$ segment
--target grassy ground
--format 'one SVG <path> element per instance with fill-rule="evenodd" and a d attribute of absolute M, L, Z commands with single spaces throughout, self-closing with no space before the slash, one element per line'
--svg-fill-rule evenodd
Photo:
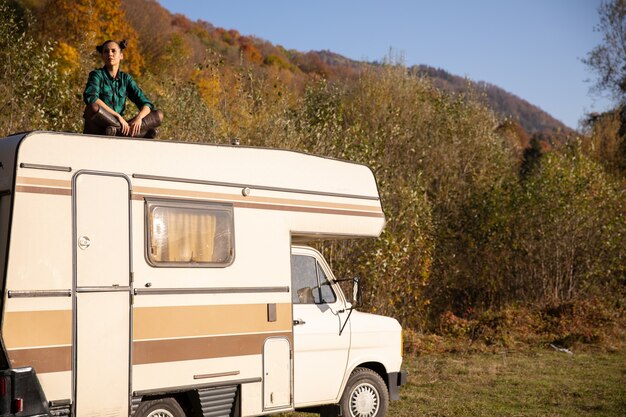
<path fill-rule="evenodd" d="M 601 416 L 626 416 L 626 352 L 608 353 L 578 353 L 571 355 L 554 351 L 539 351 L 534 353 L 493 354 L 477 353 L 458 355 L 429 355 L 405 358 L 404 368 L 409 371 L 409 382 L 401 391 L 401 400 L 392 403 L 388 417 L 449 416 L 459 417 L 470 416 L 529 417 L 533 416 L 552 417 Z M 292 413 L 282 417 L 316 416 L 312 414 Z"/>

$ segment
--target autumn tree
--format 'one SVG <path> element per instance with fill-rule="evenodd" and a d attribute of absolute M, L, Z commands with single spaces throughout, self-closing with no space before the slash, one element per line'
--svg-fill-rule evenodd
<path fill-rule="evenodd" d="M 129 24 L 121 7 L 121 0 L 51 0 L 43 8 L 39 14 L 40 32 L 44 39 L 54 39 L 63 45 L 69 56 L 76 54 L 76 50 L 92 52 L 96 45 L 108 39 L 120 40 L 124 39 L 128 40 L 130 48 L 124 55 L 126 69 L 136 76 L 141 74 L 144 64 L 138 43 L 138 36 L 136 30 Z"/>
<path fill-rule="evenodd" d="M 577 143 L 565 149 L 547 153 L 528 176 L 513 201 L 517 209 L 512 229 L 513 237 L 511 248 L 515 254 L 509 265 L 516 272 L 509 277 L 511 289 L 505 296 L 517 300 L 556 303 L 570 300 L 581 294 L 587 296 L 594 292 L 600 294 L 617 289 L 623 289 L 625 269 L 625 252 L 623 246 L 623 239 L 626 232 L 625 195 L 618 182 L 611 180 L 601 167 L 582 154 Z"/>
<path fill-rule="evenodd" d="M 599 92 L 608 91 L 618 103 L 625 104 L 626 96 L 626 0 L 612 0 L 607 2 L 602 2 L 598 9 L 601 23 L 595 29 L 603 35 L 602 43 L 594 48 L 583 61 L 598 77 L 594 88 Z"/>
<path fill-rule="evenodd" d="M 66 79 L 59 70 L 59 64 L 54 58 L 54 50 L 52 42 L 38 42 L 31 34 L 28 12 L 12 6 L 5 2 L 0 2 L 0 137 L 19 131 L 38 129 L 62 129 L 75 128 L 74 122 L 79 118 L 74 116 L 72 102 L 74 92 Z"/>
<path fill-rule="evenodd" d="M 127 20 L 137 32 L 139 37 L 141 52 L 149 67 L 152 69 L 153 65 L 157 64 L 160 56 L 164 51 L 165 47 L 168 43 L 171 35 L 174 31 L 174 27 L 171 23 L 172 18 L 168 11 L 163 8 L 154 0 L 147 1 L 143 0 L 124 0 L 121 4 Z"/>

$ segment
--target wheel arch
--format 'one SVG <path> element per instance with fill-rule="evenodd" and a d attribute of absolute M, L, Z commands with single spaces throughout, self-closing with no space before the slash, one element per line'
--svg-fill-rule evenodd
<path fill-rule="evenodd" d="M 387 369 L 384 364 L 378 361 L 371 360 L 369 361 L 360 361 L 355 363 L 348 367 L 342 383 L 340 391 L 336 400 L 339 401 L 345 390 L 349 379 L 353 372 L 358 368 L 366 368 L 371 370 L 379 375 L 384 381 L 389 393 L 389 377 Z"/>
<path fill-rule="evenodd" d="M 378 362 L 365 362 L 354 367 L 350 374 L 357 368 L 366 368 L 371 370 L 377 373 L 383 380 L 389 390 L 389 377 L 386 368 L 382 363 Z"/>

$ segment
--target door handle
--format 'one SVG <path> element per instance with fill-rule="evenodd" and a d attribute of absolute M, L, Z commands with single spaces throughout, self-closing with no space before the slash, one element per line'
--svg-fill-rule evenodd
<path fill-rule="evenodd" d="M 297 325 L 301 325 L 305 324 L 305 321 L 301 319 L 297 319 L 293 320 L 293 322 L 294 327 L 295 326 Z"/>
<path fill-rule="evenodd" d="M 88 248 L 91 244 L 90 238 L 87 236 L 81 236 L 78 240 L 78 244 L 79 248 L 84 250 Z"/>

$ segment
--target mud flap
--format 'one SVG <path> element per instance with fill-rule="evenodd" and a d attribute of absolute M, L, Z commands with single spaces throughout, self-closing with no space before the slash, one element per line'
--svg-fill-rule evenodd
<path fill-rule="evenodd" d="M 388 374 L 389 387 L 389 396 L 390 400 L 394 401 L 400 398 L 399 388 L 407 383 L 408 374 L 405 370 L 400 372 L 394 372 Z"/>

